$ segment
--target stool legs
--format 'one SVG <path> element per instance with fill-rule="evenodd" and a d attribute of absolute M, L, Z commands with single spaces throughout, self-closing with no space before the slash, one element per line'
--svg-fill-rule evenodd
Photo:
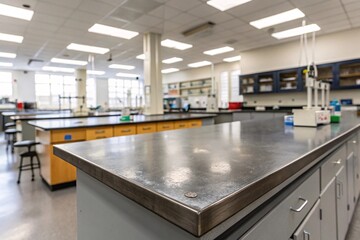
<path fill-rule="evenodd" d="M 32 175 L 31 181 L 34 181 L 34 173 L 33 160 L 33 156 L 31 156 L 30 159 L 30 164 Z"/>
<path fill-rule="evenodd" d="M 20 161 L 19 171 L 17 184 L 21 183 L 20 182 L 22 169 L 23 163 L 23 156 L 22 158 L 21 156 Z"/>

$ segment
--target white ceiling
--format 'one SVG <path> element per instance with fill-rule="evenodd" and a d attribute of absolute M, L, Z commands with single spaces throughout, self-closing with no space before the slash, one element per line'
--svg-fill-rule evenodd
<path fill-rule="evenodd" d="M 164 64 L 163 69 L 172 67 L 186 69 L 189 63 L 206 60 L 216 63 L 221 62 L 223 58 L 234 56 L 246 50 L 277 44 L 294 39 L 280 41 L 271 37 L 267 29 L 259 30 L 250 26 L 248 22 L 298 7 L 306 14 L 307 23 L 316 23 L 322 28 L 318 35 L 360 27 L 360 0 L 256 0 L 223 12 L 207 5 L 205 0 L 0 0 L 2 3 L 20 7 L 24 4 L 29 4 L 35 12 L 33 18 L 30 22 L 0 15 L 0 32 L 25 36 L 22 44 L 0 42 L 0 51 L 17 53 L 17 59 L 6 59 L 0 58 L 2 62 L 14 62 L 14 69 L 29 70 L 40 70 L 43 65 L 66 67 L 72 67 L 68 65 L 49 63 L 50 59 L 54 57 L 78 60 L 88 60 L 88 54 L 66 50 L 66 46 L 71 42 L 110 48 L 112 55 L 112 63 L 134 65 L 137 69 L 129 71 L 121 70 L 125 72 L 142 74 L 143 61 L 134 57 L 142 53 L 143 33 L 150 32 L 162 33 L 162 37 L 193 44 L 193 48 L 184 51 L 162 48 L 163 59 L 174 57 L 181 57 L 185 61 L 168 65 Z M 87 31 L 95 22 L 140 32 L 138 36 L 130 40 L 126 40 L 93 33 Z M 209 21 L 214 22 L 216 26 L 210 31 L 190 37 L 184 37 L 181 33 L 190 28 Z M 95 55 L 96 70 L 103 70 L 107 72 L 106 77 L 114 77 L 117 70 L 108 68 L 109 53 L 104 55 Z M 224 46 L 227 45 L 234 47 L 236 51 L 215 56 L 204 55 L 203 51 Z M 279 31 L 299 26 L 302 20 L 296 20 L 276 26 L 274 30 Z M 28 61 L 32 58 L 44 60 L 44 64 L 36 64 L 36 66 L 28 66 Z"/>

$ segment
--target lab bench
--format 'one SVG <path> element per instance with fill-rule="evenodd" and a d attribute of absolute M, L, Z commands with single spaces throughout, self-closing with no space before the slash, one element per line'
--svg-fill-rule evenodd
<path fill-rule="evenodd" d="M 74 185 L 76 180 L 76 168 L 53 154 L 53 144 L 88 141 L 96 139 L 109 138 L 119 136 L 124 136 L 157 132 L 170 130 L 190 128 L 197 128 L 203 126 L 209 125 L 214 123 L 213 117 L 216 115 L 209 114 L 205 115 L 193 114 L 175 114 L 171 115 L 161 115 L 151 116 L 137 115 L 133 116 L 133 120 L 128 122 L 121 122 L 119 116 L 88 118 L 78 118 L 60 119 L 44 120 L 28 121 L 29 125 L 35 128 L 36 141 L 42 144 L 35 146 L 40 158 L 42 166 L 41 175 L 46 184 L 53 190 Z"/>
<path fill-rule="evenodd" d="M 326 240 L 333 239 L 344 240 L 359 194 L 360 183 L 359 175 L 360 119 L 355 112 L 343 112 L 341 123 L 311 128 L 285 126 L 281 117 L 260 122 L 234 122 L 181 131 L 173 131 L 91 141 L 86 143 L 74 143 L 54 146 L 54 154 L 77 167 L 78 184 L 77 189 L 78 213 L 78 239 L 115 239 L 121 236 L 125 239 L 166 239 L 193 240 L 197 239 L 286 240 L 297 240 L 306 238 Z"/>

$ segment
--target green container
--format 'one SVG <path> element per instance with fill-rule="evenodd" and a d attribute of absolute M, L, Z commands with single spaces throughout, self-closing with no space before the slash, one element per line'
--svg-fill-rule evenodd
<path fill-rule="evenodd" d="M 122 116 L 120 119 L 120 121 L 130 121 L 130 119 L 131 121 L 130 116 Z"/>
<path fill-rule="evenodd" d="M 331 117 L 331 123 L 339 123 L 341 118 L 341 116 L 333 115 Z"/>

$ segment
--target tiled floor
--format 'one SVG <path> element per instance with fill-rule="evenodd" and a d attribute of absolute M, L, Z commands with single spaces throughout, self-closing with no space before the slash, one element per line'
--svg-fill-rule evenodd
<path fill-rule="evenodd" d="M 38 170 L 36 170 L 36 178 L 34 182 L 31 182 L 31 176 L 29 171 L 23 173 L 21 185 L 16 184 L 18 163 L 15 155 L 5 153 L 5 143 L 0 133 L 0 240 L 71 240 L 76 239 L 76 188 L 74 187 L 52 192 L 42 182 L 38 174 Z M 347 240 L 360 240 L 360 205 L 358 204 L 352 223 L 349 229 Z"/>

